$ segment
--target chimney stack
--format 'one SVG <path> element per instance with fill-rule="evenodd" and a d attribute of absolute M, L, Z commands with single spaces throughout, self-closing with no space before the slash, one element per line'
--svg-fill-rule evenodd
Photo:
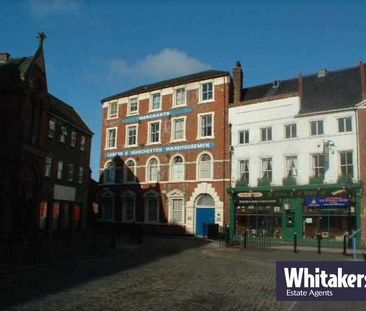
<path fill-rule="evenodd" d="M 360 67 L 361 83 L 361 88 L 362 96 L 362 100 L 365 100 L 366 98 L 366 80 L 365 67 L 362 61 L 360 61 Z"/>
<path fill-rule="evenodd" d="M 10 57 L 10 54 L 8 53 L 0 53 L 0 63 L 7 63 Z"/>
<path fill-rule="evenodd" d="M 240 102 L 241 100 L 241 96 L 243 84 L 243 73 L 241 65 L 239 61 L 237 61 L 236 66 L 233 70 L 233 74 L 234 94 L 234 104 L 236 104 Z"/>
<path fill-rule="evenodd" d="M 304 79 L 302 74 L 299 75 L 298 88 L 298 92 L 300 99 L 300 103 L 301 105 L 303 101 L 304 91 Z"/>

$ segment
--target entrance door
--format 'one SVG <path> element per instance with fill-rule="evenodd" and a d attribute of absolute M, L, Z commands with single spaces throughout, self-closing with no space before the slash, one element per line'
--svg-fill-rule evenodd
<path fill-rule="evenodd" d="M 214 224 L 215 222 L 215 208 L 196 208 L 196 235 L 203 236 L 207 236 L 207 224 Z"/>
<path fill-rule="evenodd" d="M 297 238 L 301 240 L 303 231 L 302 224 L 302 215 L 303 199 L 287 199 L 283 201 L 284 206 L 283 225 L 283 240 L 293 240 L 294 233 L 297 233 Z"/>

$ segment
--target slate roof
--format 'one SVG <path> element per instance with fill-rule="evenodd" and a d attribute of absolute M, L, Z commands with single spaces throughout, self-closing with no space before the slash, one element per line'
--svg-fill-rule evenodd
<path fill-rule="evenodd" d="M 163 88 L 170 87 L 186 83 L 189 83 L 201 80 L 213 78 L 223 76 L 228 76 L 231 74 L 225 71 L 211 70 L 206 71 L 175 78 L 151 84 L 141 86 L 122 92 L 106 98 L 102 99 L 101 102 L 103 102 L 114 99 L 133 95 L 145 92 L 149 92 L 155 90 Z"/>
<path fill-rule="evenodd" d="M 90 130 L 86 124 L 75 110 L 75 109 L 61 100 L 54 96 L 50 94 L 49 95 L 49 112 L 67 121 L 81 129 L 86 132 L 92 135 L 93 135 L 92 131 Z"/>
<path fill-rule="evenodd" d="M 318 73 L 309 75 L 303 77 L 303 95 L 299 115 L 303 114 L 320 112 L 348 108 L 352 108 L 362 100 L 361 77 L 360 66 L 334 71 L 328 71 L 324 77 L 318 77 Z M 242 89 L 242 100 L 246 101 L 253 100 L 265 100 L 273 96 L 285 95 L 291 93 L 295 93 L 299 92 L 299 78 L 288 79 L 280 82 L 278 88 L 273 88 L 273 83 L 265 84 Z"/>

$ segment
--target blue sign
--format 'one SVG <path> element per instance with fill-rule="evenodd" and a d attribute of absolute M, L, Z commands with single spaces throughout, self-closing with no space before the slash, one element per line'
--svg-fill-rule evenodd
<path fill-rule="evenodd" d="M 277 300 L 284 301 L 355 301 L 361 301 L 366 300 L 366 262 L 326 261 L 283 261 L 281 262 L 276 262 L 276 292 Z"/>
<path fill-rule="evenodd" d="M 309 208 L 327 208 L 334 207 L 345 208 L 349 207 L 353 204 L 352 203 L 348 197 L 324 196 L 308 196 L 310 197 L 305 197 L 305 205 Z"/>
<path fill-rule="evenodd" d="M 120 151 L 108 152 L 105 153 L 106 158 L 112 158 L 116 156 L 124 157 L 129 156 L 141 155 L 146 154 L 171 153 L 175 152 L 202 149 L 209 149 L 215 147 L 215 141 L 208 141 L 210 142 L 195 143 L 191 144 L 179 145 L 172 145 L 157 147 L 137 149 L 125 149 Z"/>
<path fill-rule="evenodd" d="M 153 113 L 141 116 L 135 116 L 126 118 L 122 120 L 122 123 L 126 124 L 135 123 L 146 120 L 158 119 L 165 118 L 169 116 L 179 116 L 177 115 L 187 114 L 192 112 L 192 107 L 185 107 L 181 108 L 173 109 L 172 110 Z"/>

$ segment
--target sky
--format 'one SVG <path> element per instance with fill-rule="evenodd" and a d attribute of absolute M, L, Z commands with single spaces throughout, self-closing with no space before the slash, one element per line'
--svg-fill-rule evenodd
<path fill-rule="evenodd" d="M 98 1 L 76 0 L 0 0 L 0 51 L 10 53 L 12 57 L 32 56 L 38 45 L 37 36 L 39 32 L 46 32 L 45 50 L 46 66 L 49 92 L 63 100 L 75 108 L 94 133 L 91 158 L 92 176 L 98 180 L 102 118 L 101 99 L 137 86 L 210 69 L 231 71 L 237 61 L 241 61 L 244 72 L 244 83 L 245 87 L 296 77 L 300 74 L 312 74 L 323 68 L 334 70 L 356 66 L 362 61 L 366 62 L 366 1 L 310 0 L 273 1 L 215 0 L 154 1 L 130 0 L 121 1 L 113 0 Z"/>

